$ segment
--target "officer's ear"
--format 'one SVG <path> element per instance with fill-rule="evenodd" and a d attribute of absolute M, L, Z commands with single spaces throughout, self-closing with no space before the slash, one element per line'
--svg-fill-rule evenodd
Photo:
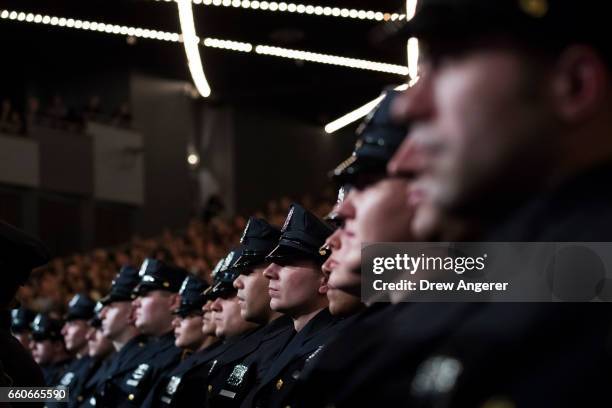
<path fill-rule="evenodd" d="M 180 307 L 180 303 L 181 299 L 179 294 L 177 293 L 172 293 L 170 297 L 170 310 L 174 310 Z"/>
<path fill-rule="evenodd" d="M 328 286 L 329 274 L 325 273 L 321 270 L 320 271 L 320 275 L 321 275 L 320 279 L 320 283 L 318 291 L 319 294 L 324 295 L 326 294 L 328 290 Z"/>
<path fill-rule="evenodd" d="M 601 109 L 606 106 L 610 88 L 610 71 L 602 57 L 591 47 L 584 45 L 574 45 L 568 47 L 559 55 L 553 68 L 552 93 L 552 102 L 556 112 L 560 119 L 566 124 L 578 123 L 590 119 L 595 115 L 602 112 Z"/>

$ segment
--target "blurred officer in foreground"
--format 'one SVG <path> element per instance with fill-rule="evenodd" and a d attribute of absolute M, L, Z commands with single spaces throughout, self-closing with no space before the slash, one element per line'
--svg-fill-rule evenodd
<path fill-rule="evenodd" d="M 32 340 L 30 346 L 34 360 L 39 364 L 43 371 L 46 386 L 53 386 L 57 384 L 71 361 L 71 357 L 66 349 L 64 341 L 61 331 L 63 327 L 63 323 L 61 320 L 52 318 L 44 314 L 38 314 L 35 318 L 32 324 Z"/>
<path fill-rule="evenodd" d="M 0 222 L 0 263 L 2 270 L 2 282 L 0 289 L 0 382 L 4 386 L 44 386 L 44 379 L 40 368 L 35 363 L 31 355 L 10 332 L 11 321 L 10 310 L 15 307 L 15 296 L 19 286 L 26 282 L 32 269 L 42 266 L 48 262 L 50 258 L 49 252 L 41 242 L 4 222 Z M 40 404 L 31 403 L 23 406 L 39 406 Z"/>
<path fill-rule="evenodd" d="M 152 406 L 173 407 L 193 406 L 194 402 L 203 407 L 206 403 L 209 390 L 207 386 L 208 378 L 215 368 L 219 357 L 228 350 L 234 347 L 238 347 L 242 338 L 252 332 L 254 326 L 240 319 L 239 309 L 216 304 L 219 297 L 230 299 L 235 296 L 235 290 L 232 285 L 237 273 L 231 266 L 240 255 L 240 251 L 234 249 L 217 266 L 213 272 L 214 277 L 213 285 L 202 293 L 206 302 L 203 307 L 204 314 L 202 330 L 209 335 L 214 334 L 223 340 L 211 345 L 193 354 L 172 372 L 166 386 L 162 388 L 157 387 L 153 400 Z"/>
<path fill-rule="evenodd" d="M 150 337 L 145 347 L 139 364 L 106 384 L 107 393 L 104 398 L 105 405 L 112 406 L 137 406 L 142 407 L 148 393 L 155 388 L 163 373 L 174 368 L 180 362 L 182 351 L 174 345 L 174 338 L 172 324 L 172 311 L 180 305 L 180 298 L 178 292 L 187 274 L 185 270 L 167 265 L 161 261 L 148 258 L 143 263 L 139 272 L 140 281 L 133 291 L 137 298 L 133 302 L 134 323 L 139 332 Z"/>
<path fill-rule="evenodd" d="M 71 399 L 67 406 L 77 406 L 80 402 L 76 398 L 80 393 L 81 389 L 91 373 L 97 368 L 97 363 L 95 359 L 89 356 L 89 350 L 87 336 L 89 329 L 88 321 L 95 316 L 95 302 L 85 294 L 76 294 L 70 301 L 68 305 L 68 310 L 62 330 L 67 351 L 74 357 L 59 380 L 54 386 L 65 386 Z M 60 406 L 64 403 L 49 403 L 48 406 Z"/>
<path fill-rule="evenodd" d="M 420 81 L 399 100 L 396 109 L 399 118 L 412 124 L 410 137 L 388 168 L 394 174 L 415 174 L 422 200 L 444 212 L 463 217 L 480 217 L 486 227 L 483 238 L 493 241 L 612 241 L 612 192 L 608 186 L 612 171 L 612 52 L 605 3 L 594 1 L 576 2 L 557 0 L 539 1 L 423 0 L 413 20 L 407 23 L 407 35 L 419 37 L 424 54 Z M 612 397 L 607 388 L 611 380 L 609 339 L 612 311 L 609 302 L 588 305 L 552 304 L 487 304 L 463 323 L 437 352 L 424 359 L 412 380 L 405 382 L 403 397 L 419 407 L 481 406 L 564 407 L 610 405 Z M 577 267 L 576 275 L 591 272 Z"/>
<path fill-rule="evenodd" d="M 31 324 L 36 314 L 35 312 L 22 306 L 11 310 L 11 333 L 17 338 L 24 348 L 29 350 L 29 346 L 31 330 Z"/>
<path fill-rule="evenodd" d="M 102 334 L 111 341 L 116 352 L 111 357 L 102 380 L 98 382 L 94 395 L 85 401 L 90 406 L 105 406 L 105 399 L 108 393 L 112 391 L 115 383 L 125 381 L 125 377 L 141 363 L 146 361 L 149 357 L 146 347 L 148 340 L 147 336 L 140 334 L 134 325 L 132 301 L 135 296 L 132 292 L 140 280 L 137 270 L 130 266 L 123 266 L 113 281 L 109 294 L 100 300 L 103 307 L 100 313 L 100 317 L 102 325 Z"/>
<path fill-rule="evenodd" d="M 265 269 L 264 274 L 269 280 L 270 306 L 272 310 L 283 313 L 292 318 L 296 333 L 268 369 L 260 383 L 247 397 L 243 405 L 268 407 L 283 406 L 287 404 L 286 398 L 300 372 L 311 358 L 316 355 L 335 333 L 336 320 L 329 313 L 326 294 L 327 288 L 327 278 L 321 270 L 321 266 L 328 256 L 327 252 L 318 252 L 328 236 L 334 231 L 331 227 L 297 204 L 292 204 L 281 232 L 281 237 L 276 247 L 264 259 L 271 264 Z"/>
<path fill-rule="evenodd" d="M 259 383 L 272 362 L 294 334 L 292 318 L 270 309 L 269 280 L 262 274 L 269 264 L 265 258 L 276 246 L 280 237 L 280 231 L 263 220 L 251 216 L 246 226 L 241 239 L 242 254 L 233 265 L 240 273 L 232 283 L 237 292 L 236 296 L 241 317 L 246 321 L 261 325 L 255 333 L 242 341 L 241 346 L 230 349 L 219 358 L 214 372 L 209 377 L 208 381 L 211 386 L 209 405 L 215 407 L 239 407 L 247 393 Z"/>

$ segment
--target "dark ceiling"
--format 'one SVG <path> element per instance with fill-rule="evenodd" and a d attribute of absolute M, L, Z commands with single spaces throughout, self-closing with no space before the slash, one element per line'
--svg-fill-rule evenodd
<path fill-rule="evenodd" d="M 206 74 L 213 91 L 212 98 L 201 103 L 227 103 L 271 109 L 314 123 L 323 124 L 373 98 L 386 86 L 403 82 L 402 76 L 291 60 L 287 59 L 208 48 L 200 48 Z M 376 40 L 392 23 L 288 13 L 281 13 L 210 6 L 194 5 L 197 32 L 200 37 L 210 37 L 291 48 L 405 65 L 406 51 L 400 42 Z M 191 81 L 186 65 L 185 55 L 181 44 L 141 39 L 130 45 L 123 36 L 0 20 L 0 32 L 6 45 L 11 44 L 3 53 L 5 59 L 3 71 L 17 73 L 32 73 L 39 69 L 56 70 L 86 60 L 93 69 L 112 71 L 131 70 Z M 147 0 L 2 0 L 0 8 L 175 32 L 180 32 L 176 3 Z M 402 13 L 405 1 L 399 0 L 305 0 L 297 3 Z"/>

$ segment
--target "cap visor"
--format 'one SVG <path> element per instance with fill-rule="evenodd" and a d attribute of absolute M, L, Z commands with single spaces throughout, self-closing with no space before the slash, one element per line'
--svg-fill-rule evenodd
<path fill-rule="evenodd" d="M 317 258 L 316 254 L 313 253 L 288 240 L 281 240 L 278 246 L 273 250 L 266 256 L 265 260 L 269 262 L 280 261 L 286 261 L 297 260 L 307 258 Z"/>

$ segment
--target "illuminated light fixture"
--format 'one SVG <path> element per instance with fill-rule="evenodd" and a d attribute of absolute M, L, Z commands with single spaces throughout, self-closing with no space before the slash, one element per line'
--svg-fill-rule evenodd
<path fill-rule="evenodd" d="M 388 73 L 400 75 L 404 76 L 408 75 L 408 68 L 404 66 L 377 62 L 358 59 L 336 56 L 283 48 L 261 45 L 254 47 L 257 54 L 274 56 L 292 59 L 340 66 Z"/>
<path fill-rule="evenodd" d="M 222 7 L 229 7 L 256 10 L 274 11 L 322 16 L 320 15 L 328 16 L 363 20 L 382 21 L 391 21 L 402 20 L 406 18 L 405 14 L 376 12 L 371 10 L 361 10 L 344 8 L 330 7 L 292 3 L 268 1 L 248 0 L 192 0 L 193 4 L 200 5 Z M 181 1 L 183 0 L 154 0 L 160 2 Z"/>
<path fill-rule="evenodd" d="M 206 97 L 210 96 L 211 90 L 204 73 L 203 67 L 198 45 L 200 39 L 196 36 L 191 0 L 177 0 L 183 43 L 187 58 L 189 69 L 196 88 L 202 97 Z"/>
<path fill-rule="evenodd" d="M 201 41 L 193 34 L 194 43 L 209 47 L 223 49 L 232 51 L 248 53 L 254 50 L 259 54 L 338 66 L 396 74 L 406 76 L 410 71 L 404 66 L 317 53 L 262 45 L 255 47 L 250 43 L 208 38 Z M 30 23 L 50 25 L 52 20 L 62 27 L 83 29 L 125 36 L 145 38 L 171 42 L 179 42 L 184 41 L 184 35 L 168 32 L 97 22 L 86 21 L 70 18 L 58 18 L 29 13 L 24 13 L 24 22 Z M 0 9 L 0 19 L 17 20 L 20 13 L 13 11 Z"/>
<path fill-rule="evenodd" d="M 124 35 L 131 35 L 136 37 L 151 38 L 173 42 L 179 42 L 180 37 L 179 34 L 146 29 L 94 22 L 87 21 L 69 18 L 62 18 L 30 13 L 18 13 L 14 11 L 2 10 L 0 13 L 0 19 L 8 19 L 22 21 L 29 23 L 48 25 L 89 30 Z"/>
<path fill-rule="evenodd" d="M 195 153 L 190 153 L 187 158 L 188 163 L 193 166 L 197 165 L 199 162 L 199 156 Z"/>
<path fill-rule="evenodd" d="M 375 108 L 382 98 L 380 95 L 379 97 L 369 102 L 349 113 L 327 124 L 324 129 L 326 133 L 330 134 L 366 116 L 371 110 Z M 419 49 L 418 40 L 413 37 L 408 40 L 407 45 L 408 75 L 411 78 L 409 83 L 398 86 L 394 90 L 403 91 L 414 85 L 418 80 L 418 67 Z M 416 13 L 417 0 L 406 0 L 406 14 L 404 17 L 408 20 L 412 19 Z"/>
<path fill-rule="evenodd" d="M 418 68 L 419 48 L 419 44 L 417 38 L 412 37 L 408 40 L 407 45 L 408 67 L 409 76 L 415 83 L 418 79 Z"/>
<path fill-rule="evenodd" d="M 207 38 L 202 41 L 203 45 L 207 47 L 223 49 L 234 51 L 245 52 L 247 53 L 252 51 L 253 47 L 252 44 L 248 43 L 232 41 L 216 39 L 214 38 Z"/>
<path fill-rule="evenodd" d="M 417 2 L 417 0 L 406 0 L 406 20 L 411 20 L 414 16 L 416 12 Z"/>
<path fill-rule="evenodd" d="M 384 97 L 381 95 L 375 99 L 331 122 L 326 125 L 324 129 L 326 133 L 330 134 L 335 132 L 340 129 L 364 117 L 372 111 L 380 102 Z M 393 89 L 396 90 L 401 91 L 408 88 L 408 85 L 404 84 Z"/>

